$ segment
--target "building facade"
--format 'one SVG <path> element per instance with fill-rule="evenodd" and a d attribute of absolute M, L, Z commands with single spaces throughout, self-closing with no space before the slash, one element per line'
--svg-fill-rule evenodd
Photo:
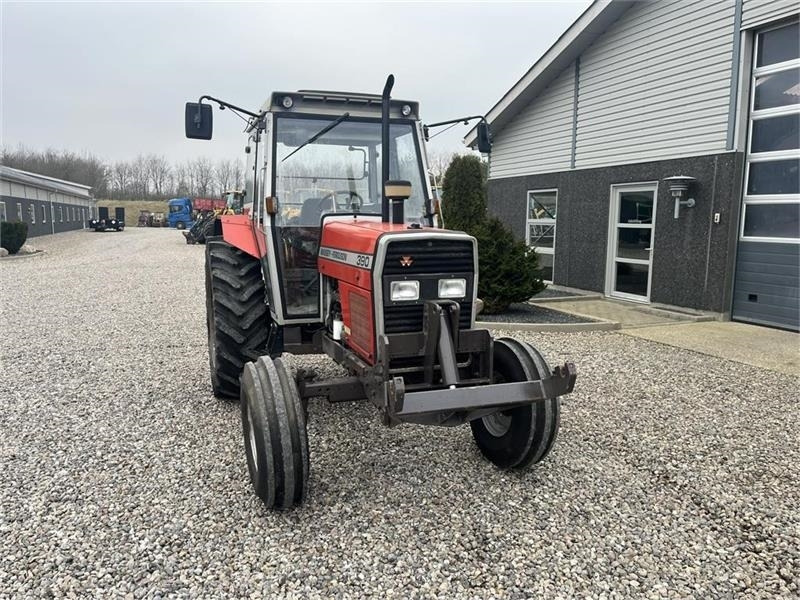
<path fill-rule="evenodd" d="M 85 228 L 89 219 L 96 215 L 96 201 L 91 195 L 89 186 L 41 175 L 0 165 L 0 221 L 20 221 L 28 223 L 28 238 Z"/>
<path fill-rule="evenodd" d="M 799 3 L 793 0 L 654 0 L 647 2 L 597 0 L 487 114 L 493 136 L 488 190 L 490 210 L 511 226 L 516 235 L 535 247 L 546 279 L 560 285 L 601 292 L 610 297 L 712 311 L 739 320 L 794 329 L 800 328 L 800 49 Z M 472 131 L 466 143 L 475 144 Z"/>

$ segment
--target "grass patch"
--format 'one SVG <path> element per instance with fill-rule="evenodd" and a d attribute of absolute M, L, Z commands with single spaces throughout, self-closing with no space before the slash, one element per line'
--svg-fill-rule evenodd
<path fill-rule="evenodd" d="M 154 213 L 168 213 L 167 201 L 127 200 L 97 200 L 97 207 L 109 207 L 109 215 L 113 216 L 115 207 L 125 207 L 125 223 L 127 227 L 136 227 L 140 211 L 145 210 Z"/>

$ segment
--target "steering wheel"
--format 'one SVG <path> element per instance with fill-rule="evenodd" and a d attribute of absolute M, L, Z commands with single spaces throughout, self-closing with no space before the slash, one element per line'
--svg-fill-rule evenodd
<path fill-rule="evenodd" d="M 334 206 L 334 210 L 338 211 L 339 207 L 336 198 L 341 195 L 345 196 L 346 210 L 351 210 L 355 209 L 360 210 L 364 203 L 363 198 L 357 192 L 350 190 L 338 190 L 326 195 L 325 198 L 331 197 Z"/>

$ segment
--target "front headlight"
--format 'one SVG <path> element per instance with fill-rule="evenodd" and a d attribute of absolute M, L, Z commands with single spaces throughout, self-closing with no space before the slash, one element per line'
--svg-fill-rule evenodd
<path fill-rule="evenodd" d="M 466 294 L 466 279 L 440 279 L 438 282 L 438 296 L 441 298 L 463 298 Z"/>
<path fill-rule="evenodd" d="M 390 296 L 392 301 L 408 301 L 417 300 L 419 297 L 419 281 L 413 280 L 407 280 L 405 281 L 395 281 L 391 282 L 390 291 Z"/>

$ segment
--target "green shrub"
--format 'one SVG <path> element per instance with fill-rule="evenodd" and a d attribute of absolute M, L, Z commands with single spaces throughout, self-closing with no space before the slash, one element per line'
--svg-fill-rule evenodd
<path fill-rule="evenodd" d="M 486 187 L 485 172 L 485 166 L 481 159 L 473 155 L 460 155 L 453 158 L 444 176 L 442 191 L 442 210 L 445 226 L 449 229 L 464 231 L 472 234 L 486 219 L 486 204 L 485 191 Z"/>
<path fill-rule="evenodd" d="M 484 301 L 484 313 L 504 312 L 511 303 L 526 301 L 545 287 L 540 277 L 537 256 L 523 241 L 516 240 L 510 230 L 497 218 L 487 216 L 486 189 L 486 165 L 476 155 L 454 157 L 444 177 L 442 208 L 445 226 L 449 229 L 462 230 L 474 236 L 478 240 L 479 268 L 478 297 Z"/>
<path fill-rule="evenodd" d="M 28 227 L 27 223 L 21 222 L 4 222 L 0 223 L 0 246 L 8 250 L 9 254 L 16 254 L 26 241 L 28 232 Z"/>
<path fill-rule="evenodd" d="M 539 276 L 539 267 L 536 253 L 522 241 L 516 240 L 510 230 L 497 218 L 490 216 L 474 234 L 478 242 L 479 258 L 479 276 L 478 295 L 484 302 L 484 312 L 488 314 L 503 312 L 513 303 L 526 301 L 546 287 Z"/>

